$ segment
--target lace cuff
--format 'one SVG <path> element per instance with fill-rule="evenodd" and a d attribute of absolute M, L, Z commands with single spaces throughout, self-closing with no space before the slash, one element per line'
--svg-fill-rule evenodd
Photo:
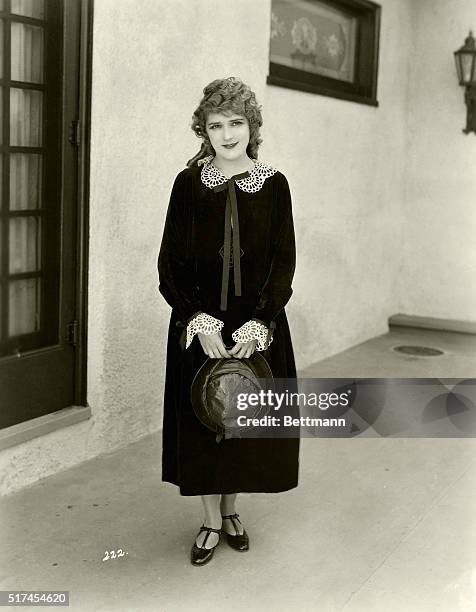
<path fill-rule="evenodd" d="M 250 320 L 243 325 L 232 334 L 232 339 L 236 342 L 244 343 L 253 340 L 258 340 L 256 350 L 261 351 L 266 350 L 272 341 L 272 335 L 267 346 L 266 342 L 268 334 L 268 328 L 263 324 L 254 320 Z"/>
<path fill-rule="evenodd" d="M 220 332 L 224 325 L 222 321 L 208 314 L 201 312 L 194 317 L 187 325 L 187 330 L 186 349 L 189 347 L 196 333 L 199 332 L 207 335 L 211 335 Z"/>

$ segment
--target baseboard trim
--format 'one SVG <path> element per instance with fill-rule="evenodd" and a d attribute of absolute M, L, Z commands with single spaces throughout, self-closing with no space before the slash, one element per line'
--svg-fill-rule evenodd
<path fill-rule="evenodd" d="M 388 322 L 389 326 L 409 327 L 444 331 L 462 333 L 476 335 L 476 322 L 434 318 L 414 315 L 408 315 L 399 313 L 389 317 Z"/>
<path fill-rule="evenodd" d="M 91 408 L 88 406 L 71 406 L 61 410 L 26 421 L 0 430 L 0 451 L 41 436 L 88 419 L 91 417 Z"/>

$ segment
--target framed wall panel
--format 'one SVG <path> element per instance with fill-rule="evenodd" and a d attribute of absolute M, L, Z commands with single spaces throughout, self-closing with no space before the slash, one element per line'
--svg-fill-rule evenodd
<path fill-rule="evenodd" d="M 266 83 L 377 106 L 378 51 L 380 18 L 380 6 L 367 0 L 272 0 L 269 74 Z"/>

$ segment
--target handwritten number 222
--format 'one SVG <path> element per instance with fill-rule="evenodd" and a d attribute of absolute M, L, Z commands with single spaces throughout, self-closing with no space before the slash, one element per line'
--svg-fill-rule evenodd
<path fill-rule="evenodd" d="M 105 555 L 102 560 L 103 561 L 114 559 L 125 556 L 125 552 L 121 549 L 117 549 L 117 551 L 113 550 L 109 551 L 105 551 Z"/>

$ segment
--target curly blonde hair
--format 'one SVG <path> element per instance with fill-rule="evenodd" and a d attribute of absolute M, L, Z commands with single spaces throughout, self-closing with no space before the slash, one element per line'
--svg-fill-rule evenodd
<path fill-rule="evenodd" d="M 248 121 L 250 133 L 250 140 L 246 151 L 249 157 L 257 159 L 259 146 L 262 142 L 259 131 L 263 123 L 261 112 L 261 107 L 258 103 L 254 92 L 237 77 L 229 77 L 222 79 L 217 79 L 208 84 L 203 90 L 203 96 L 197 108 L 193 114 L 191 128 L 203 141 L 200 151 L 187 162 L 187 166 L 198 165 L 198 161 L 209 155 L 214 155 L 215 152 L 209 140 L 206 130 L 206 121 L 209 113 L 236 114 L 246 117 Z"/>

